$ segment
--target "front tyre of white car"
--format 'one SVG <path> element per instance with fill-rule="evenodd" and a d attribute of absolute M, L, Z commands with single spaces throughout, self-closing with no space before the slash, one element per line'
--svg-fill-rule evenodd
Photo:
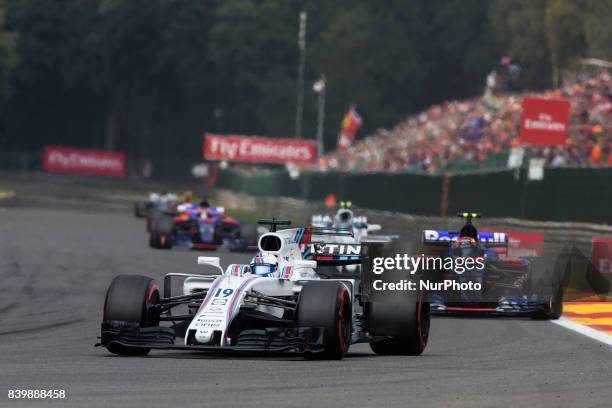
<path fill-rule="evenodd" d="M 297 314 L 297 325 L 301 327 L 323 327 L 323 351 L 315 353 L 307 352 L 304 357 L 315 359 L 342 359 L 349 349 L 352 329 L 352 306 L 349 292 L 345 285 L 337 281 L 312 281 L 305 284 L 300 293 Z"/>
<path fill-rule="evenodd" d="M 138 275 L 119 275 L 113 279 L 106 293 L 104 308 L 103 321 L 131 325 L 136 325 L 141 328 L 159 326 L 160 315 L 153 306 L 159 301 L 160 296 L 158 286 L 153 279 Z M 111 342 L 107 347 L 108 351 L 115 354 L 125 356 L 141 356 L 149 354 L 150 348 L 132 347 Z"/>

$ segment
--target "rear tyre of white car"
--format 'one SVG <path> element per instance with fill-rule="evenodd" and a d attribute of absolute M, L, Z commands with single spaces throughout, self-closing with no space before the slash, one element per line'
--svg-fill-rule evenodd
<path fill-rule="evenodd" d="M 367 304 L 367 314 L 371 336 L 387 338 L 377 339 L 370 342 L 370 346 L 373 352 L 380 355 L 419 355 L 425 350 L 428 340 L 430 321 L 429 303 L 423 301 L 421 296 L 410 296 L 404 301 L 372 302 Z"/>
<path fill-rule="evenodd" d="M 349 349 L 352 329 L 352 306 L 349 292 L 345 285 L 337 281 L 312 281 L 305 284 L 300 293 L 297 314 L 297 324 L 301 327 L 323 327 L 323 351 L 314 353 L 306 352 L 304 357 L 314 359 L 342 359 Z"/>
<path fill-rule="evenodd" d="M 155 311 L 153 307 L 158 301 L 160 297 L 158 286 L 153 279 L 147 277 L 136 275 L 118 275 L 111 283 L 107 291 L 104 306 L 104 315 L 103 320 L 110 322 L 118 322 L 128 324 L 136 324 L 140 327 L 152 327 L 159 326 L 159 313 Z M 106 348 L 112 353 L 124 356 L 143 356 L 148 354 L 151 349 L 145 348 L 126 346 L 112 343 Z"/>

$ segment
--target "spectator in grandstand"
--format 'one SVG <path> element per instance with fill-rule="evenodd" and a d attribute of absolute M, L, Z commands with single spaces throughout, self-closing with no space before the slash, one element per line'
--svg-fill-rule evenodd
<path fill-rule="evenodd" d="M 436 173 L 444 171 L 450 163 L 473 161 L 483 162 L 520 144 L 519 135 L 522 95 L 495 95 L 490 93 L 482 97 L 461 101 L 449 101 L 429 108 L 421 113 L 410 116 L 390 130 L 381 129 L 345 150 L 329 153 L 321 159 L 319 168 L 346 171 L 381 171 L 394 172 L 417 171 Z M 610 131 L 612 120 L 612 85 L 608 71 L 602 71 L 598 76 L 564 88 L 536 94 L 543 97 L 559 97 L 569 99 L 572 103 L 568 142 L 565 147 L 547 149 L 529 148 L 530 156 L 544 157 L 550 166 L 581 165 L 612 165 L 612 135 Z"/>

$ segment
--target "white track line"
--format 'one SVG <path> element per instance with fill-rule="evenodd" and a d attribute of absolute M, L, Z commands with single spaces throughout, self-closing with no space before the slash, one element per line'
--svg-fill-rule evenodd
<path fill-rule="evenodd" d="M 552 320 L 551 322 L 581 334 L 585 336 L 599 341 L 608 345 L 612 346 L 612 336 L 597 330 L 581 324 L 577 323 L 562 317 L 558 320 Z"/>

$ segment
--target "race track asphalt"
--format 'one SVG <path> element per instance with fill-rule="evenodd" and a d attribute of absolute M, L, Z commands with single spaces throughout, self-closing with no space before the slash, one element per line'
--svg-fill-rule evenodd
<path fill-rule="evenodd" d="M 154 351 L 145 358 L 121 358 L 93 346 L 97 339 L 105 289 L 115 275 L 125 273 L 143 274 L 159 279 L 167 272 L 197 272 L 196 253 L 185 250 L 160 251 L 148 248 L 142 220 L 134 219 L 128 208 L 78 207 L 68 209 L 14 205 L 0 207 L 0 407 L 147 407 L 156 406 L 205 407 L 478 407 L 513 406 L 536 407 L 612 407 L 612 348 L 548 322 L 523 319 L 433 318 L 429 346 L 420 357 L 382 357 L 374 355 L 367 345 L 354 346 L 343 361 L 306 361 L 296 356 L 224 356 L 163 351 Z M 68 397 L 63 400 L 8 400 L 8 389 L 65 389 Z M 221 252 L 222 263 L 247 261 L 249 256 Z"/>

